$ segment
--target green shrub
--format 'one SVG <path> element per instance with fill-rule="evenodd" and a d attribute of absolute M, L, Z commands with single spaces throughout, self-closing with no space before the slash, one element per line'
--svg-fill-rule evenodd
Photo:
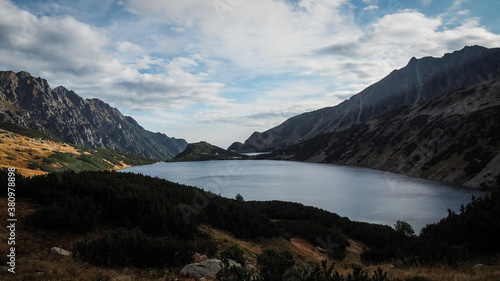
<path fill-rule="evenodd" d="M 231 266 L 231 265 L 227 260 L 223 260 L 224 264 L 224 266 L 217 274 L 217 280 L 222 281 L 247 281 L 256 280 L 258 281 L 259 279 L 252 278 L 253 272 L 254 271 L 248 271 L 244 268 L 243 267 Z"/>
<path fill-rule="evenodd" d="M 196 243 L 195 248 L 197 253 L 202 254 L 204 254 L 209 257 L 214 257 L 216 254 L 218 250 L 218 245 L 216 242 L 208 240 L 198 240 Z"/>
<path fill-rule="evenodd" d="M 234 244 L 229 244 L 226 248 L 219 253 L 221 259 L 224 260 L 232 260 L 243 265 L 244 265 L 245 261 L 244 256 L 244 252 L 238 245 L 233 243 Z"/>
<path fill-rule="evenodd" d="M 353 270 L 352 275 L 350 272 L 347 277 L 347 281 L 368 281 L 368 273 L 363 270 L 362 266 L 358 265 L 351 265 L 351 266 Z"/>
<path fill-rule="evenodd" d="M 168 237 L 156 237 L 148 236 L 138 229 L 132 230 L 119 228 L 98 238 L 88 239 L 82 242 L 75 243 L 74 250 L 75 256 L 79 259 L 99 266 L 114 267 L 123 267 L 127 266 L 142 267 L 168 267 L 185 265 L 191 262 L 194 251 L 194 247 L 188 242 Z"/>
<path fill-rule="evenodd" d="M 36 227 L 64 231 L 74 231 L 83 232 L 94 228 L 97 224 L 100 210 L 94 203 L 91 198 L 85 196 L 81 197 L 69 196 L 63 199 L 56 201 L 49 205 L 38 208 L 34 215 L 29 220 L 29 224 Z"/>
<path fill-rule="evenodd" d="M 282 281 L 284 275 L 288 269 L 292 268 L 295 262 L 290 252 L 286 251 L 278 253 L 272 249 L 266 249 L 262 254 L 258 256 L 257 261 L 260 267 L 261 277 L 266 281 Z"/>

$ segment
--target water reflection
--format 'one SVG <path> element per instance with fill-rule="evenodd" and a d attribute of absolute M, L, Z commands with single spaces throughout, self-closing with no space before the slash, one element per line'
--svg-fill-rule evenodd
<path fill-rule="evenodd" d="M 238 192 L 247 200 L 280 200 L 297 202 L 321 208 L 355 220 L 392 225 L 398 220 L 404 220 L 410 223 L 417 232 L 428 223 L 436 222 L 447 215 L 448 208 L 458 212 L 461 205 L 469 202 L 472 195 L 481 196 L 484 192 L 443 183 L 412 178 L 390 173 L 360 168 L 323 164 L 283 161 L 258 160 L 238 161 L 219 161 L 164 163 L 127 168 L 121 171 L 140 173 L 167 179 L 171 181 L 199 187 L 232 199 Z"/>

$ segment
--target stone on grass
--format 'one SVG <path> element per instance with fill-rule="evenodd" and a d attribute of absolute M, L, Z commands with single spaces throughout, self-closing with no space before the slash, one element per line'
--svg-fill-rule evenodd
<path fill-rule="evenodd" d="M 58 247 L 52 247 L 50 251 L 50 255 L 49 257 L 50 261 L 57 261 L 70 258 L 72 257 L 72 252 L 68 251 Z"/>
<path fill-rule="evenodd" d="M 212 279 L 216 278 L 217 273 L 223 268 L 223 261 L 216 259 L 209 259 L 199 263 L 195 263 L 187 265 L 180 271 L 180 275 L 186 277 L 190 277 L 199 280 L 203 278 L 208 279 Z"/>
<path fill-rule="evenodd" d="M 475 264 L 472 268 L 476 270 L 485 268 L 486 266 L 483 264 Z"/>

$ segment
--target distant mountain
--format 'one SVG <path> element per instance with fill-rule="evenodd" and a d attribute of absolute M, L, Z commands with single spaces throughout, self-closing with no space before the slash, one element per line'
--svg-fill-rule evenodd
<path fill-rule="evenodd" d="M 197 143 L 190 143 L 184 151 L 176 156 L 170 161 L 179 161 L 177 162 L 186 161 L 194 161 L 217 160 L 230 160 L 244 157 L 237 153 L 212 145 L 206 142 L 202 141 Z"/>
<path fill-rule="evenodd" d="M 229 146 L 227 150 L 229 151 L 241 153 L 252 153 L 257 151 L 257 149 L 253 146 L 248 144 L 244 144 L 240 142 L 234 142 Z"/>
<path fill-rule="evenodd" d="M 500 48 L 489 49 L 478 46 L 473 46 L 445 55 L 441 58 L 426 57 L 421 59 L 412 58 L 404 68 L 394 71 L 381 80 L 336 106 L 321 109 L 296 116 L 289 119 L 280 125 L 262 133 L 256 132 L 245 141 L 246 148 L 253 147 L 260 151 L 286 147 L 286 146 L 296 144 L 321 134 L 341 131 L 391 111 L 402 106 L 419 105 L 443 93 L 483 82 L 500 73 Z"/>
<path fill-rule="evenodd" d="M 140 155 L 161 160 L 170 159 L 185 149 L 188 143 L 184 140 L 172 138 L 160 133 L 154 133 L 146 130 L 137 123 L 133 118 L 122 115 L 117 109 L 98 99 L 83 99 L 73 91 L 68 90 L 61 86 L 52 90 L 45 79 L 32 77 L 28 72 L 15 73 L 11 71 L 0 71 L 0 120 L 9 122 L 38 130 L 66 142 L 89 148 L 107 148 Z"/>
<path fill-rule="evenodd" d="M 424 178 L 451 182 L 471 187 L 500 188 L 500 75 L 485 82 L 445 93 L 419 105 L 404 106 L 369 121 L 356 124 L 345 130 L 338 132 L 321 134 L 298 144 L 290 146 L 281 151 L 275 151 L 272 157 L 278 159 L 331 163 L 366 167 Z"/>

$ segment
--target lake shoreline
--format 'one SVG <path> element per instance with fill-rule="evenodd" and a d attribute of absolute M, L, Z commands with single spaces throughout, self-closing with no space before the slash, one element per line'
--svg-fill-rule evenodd
<path fill-rule="evenodd" d="M 219 160 L 188 162 L 163 162 L 151 165 L 131 167 L 120 172 L 135 172 L 163 178 L 172 181 L 199 187 L 228 198 L 232 198 L 239 193 L 247 200 L 275 200 L 295 202 L 324 209 L 355 220 L 392 225 L 399 219 L 406 220 L 419 230 L 428 224 L 436 222 L 446 215 L 448 208 L 458 212 L 461 204 L 469 203 L 472 196 L 482 196 L 488 192 L 445 182 L 440 182 L 361 167 L 355 167 L 344 165 L 305 162 L 301 161 L 261 160 L 231 161 Z"/>

